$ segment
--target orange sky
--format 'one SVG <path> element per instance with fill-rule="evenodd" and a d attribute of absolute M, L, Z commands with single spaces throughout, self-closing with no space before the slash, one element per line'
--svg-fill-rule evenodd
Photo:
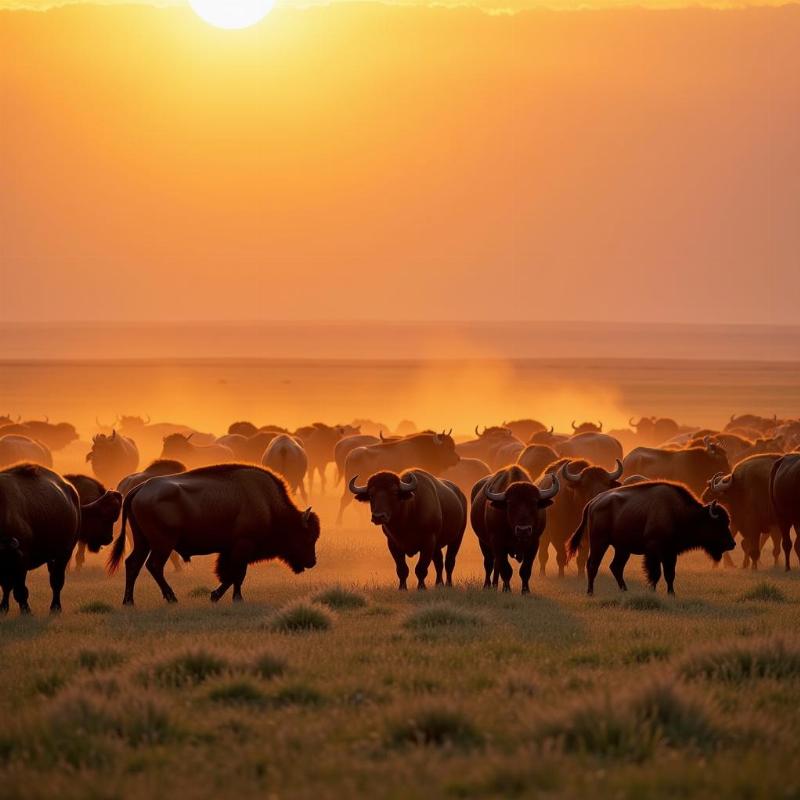
<path fill-rule="evenodd" d="M 340 4 L 306 10 L 276 9 L 262 25 L 239 33 L 212 30 L 181 8 L 75 6 L 45 12 L 0 10 L 0 319 L 595 319 L 796 322 L 800 272 L 800 9 L 530 12 L 492 17 L 475 10 Z"/>

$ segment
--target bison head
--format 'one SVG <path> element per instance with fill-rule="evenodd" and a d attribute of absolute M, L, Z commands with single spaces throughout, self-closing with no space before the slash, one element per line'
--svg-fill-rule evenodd
<path fill-rule="evenodd" d="M 612 471 L 608 471 L 601 467 L 591 465 L 572 473 L 570 469 L 570 462 L 565 463 L 558 472 L 566 484 L 582 499 L 584 504 L 602 492 L 620 486 L 619 480 L 623 472 L 623 465 L 620 459 L 616 459 L 616 468 Z"/>
<path fill-rule="evenodd" d="M 119 517 L 122 503 L 122 496 L 118 491 L 109 490 L 98 499 L 81 507 L 81 519 L 79 537 L 81 541 L 85 542 L 89 550 L 94 553 L 98 552 L 102 546 L 110 544 L 113 538 L 113 526 Z"/>
<path fill-rule="evenodd" d="M 254 435 L 258 432 L 258 428 L 252 423 L 248 421 L 238 421 L 229 425 L 228 430 L 228 434 L 238 434 L 248 438 Z"/>
<path fill-rule="evenodd" d="M 172 433 L 162 439 L 163 443 L 161 458 L 174 459 L 180 460 L 188 455 L 191 456 L 194 450 L 194 446 L 191 440 L 193 434 Z"/>
<path fill-rule="evenodd" d="M 291 536 L 287 537 L 283 545 L 284 551 L 281 557 L 296 575 L 305 570 L 313 568 L 316 564 L 316 546 L 320 533 L 320 524 L 318 515 L 309 508 L 302 512 L 298 511 L 299 522 Z"/>
<path fill-rule="evenodd" d="M 520 545 L 524 545 L 539 537 L 544 529 L 546 520 L 545 509 L 551 505 L 560 488 L 560 484 L 557 475 L 553 475 L 549 489 L 541 489 L 532 483 L 517 481 L 500 491 L 496 491 L 493 486 L 494 481 L 490 481 L 484 488 L 487 499 L 492 507 L 505 513 L 507 525 Z"/>
<path fill-rule="evenodd" d="M 349 481 L 349 488 L 359 502 L 369 502 L 371 511 L 371 522 L 376 525 L 388 525 L 401 507 L 401 504 L 413 497 L 418 485 L 418 479 L 412 471 L 399 475 L 392 472 L 384 471 L 372 475 L 366 485 L 361 486 L 357 484 L 357 475 Z"/>
<path fill-rule="evenodd" d="M 700 518 L 697 528 L 699 543 L 700 547 L 716 562 L 720 561 L 724 553 L 733 550 L 735 546 L 735 541 L 730 529 L 730 518 L 727 510 L 714 500 L 707 505 L 703 506 L 700 512 Z"/>
<path fill-rule="evenodd" d="M 603 424 L 601 420 L 596 424 L 589 422 L 584 422 L 580 425 L 576 425 L 576 421 L 572 420 L 571 426 L 575 434 L 588 432 L 599 433 L 603 431 Z"/>

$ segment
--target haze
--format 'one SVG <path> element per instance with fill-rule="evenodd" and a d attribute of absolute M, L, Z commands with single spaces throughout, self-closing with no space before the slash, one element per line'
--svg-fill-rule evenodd
<path fill-rule="evenodd" d="M 800 7 L 724 10 L 529 12 L 495 17 L 475 10 L 340 4 L 306 10 L 278 9 L 259 27 L 233 34 L 209 28 L 183 8 L 78 5 L 42 12 L 0 11 L 0 187 L 1 320 L 506 320 L 582 320 L 687 322 L 794 323 L 800 282 L 800 50 Z"/>

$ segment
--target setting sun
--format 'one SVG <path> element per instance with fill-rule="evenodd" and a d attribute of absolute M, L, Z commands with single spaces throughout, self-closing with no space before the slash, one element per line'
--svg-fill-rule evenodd
<path fill-rule="evenodd" d="M 239 29 L 249 27 L 261 21 L 272 9 L 274 5 L 274 0 L 189 0 L 191 7 L 200 18 L 214 26 L 225 29 Z"/>

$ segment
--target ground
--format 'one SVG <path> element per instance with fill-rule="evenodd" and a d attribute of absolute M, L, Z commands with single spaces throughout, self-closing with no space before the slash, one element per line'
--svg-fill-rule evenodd
<path fill-rule="evenodd" d="M 209 604 L 206 591 L 214 585 L 210 559 L 197 559 L 180 574 L 167 573 L 181 602 L 167 608 L 146 571 L 139 579 L 136 609 L 121 608 L 122 576 L 106 577 L 98 560 L 67 579 L 62 616 L 50 618 L 46 572 L 31 576 L 33 618 L 0 618 L 0 720 L 0 798 L 349 798 L 678 797 L 800 798 L 800 639 L 800 568 L 788 574 L 769 565 L 758 572 L 713 568 L 705 557 L 696 553 L 679 560 L 675 599 L 646 589 L 636 558 L 629 565 L 631 592 L 619 594 L 605 562 L 594 598 L 573 571 L 565 580 L 534 575 L 532 596 L 506 595 L 481 590 L 478 551 L 469 531 L 452 590 L 396 592 L 393 567 L 378 531 L 357 521 L 367 512 L 350 509 L 348 529 L 324 528 L 317 568 L 297 577 L 279 563 L 254 566 L 245 584 L 245 604 Z"/>

